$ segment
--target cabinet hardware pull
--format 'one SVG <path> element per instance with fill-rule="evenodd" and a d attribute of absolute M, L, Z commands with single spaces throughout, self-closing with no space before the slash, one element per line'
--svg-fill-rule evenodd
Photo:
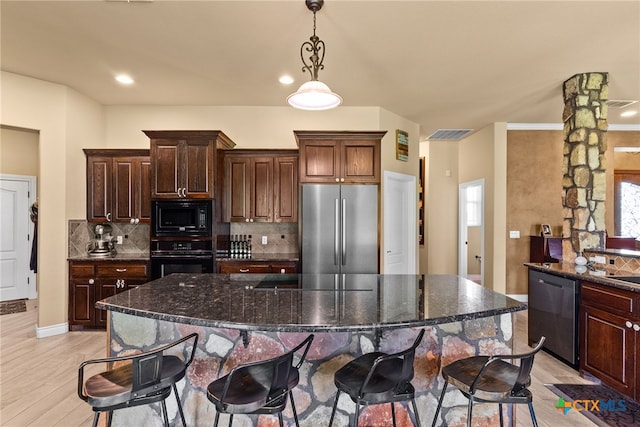
<path fill-rule="evenodd" d="M 633 330 L 637 332 L 638 331 L 640 331 L 640 325 L 636 324 L 633 325 Z"/>
<path fill-rule="evenodd" d="M 339 182 L 339 178 L 335 178 L 335 181 L 338 182 Z"/>
<path fill-rule="evenodd" d="M 125 272 L 128 270 L 125 268 L 119 268 L 115 270 L 118 272 Z"/>
<path fill-rule="evenodd" d="M 250 269 L 240 269 L 239 271 L 242 273 L 246 273 L 250 271 Z"/>
<path fill-rule="evenodd" d="M 94 284 L 94 279 L 89 279 L 88 283 L 90 284 Z"/>
<path fill-rule="evenodd" d="M 626 321 L 625 326 L 628 328 L 632 328 L 633 324 L 629 321 Z"/>
<path fill-rule="evenodd" d="M 111 219 L 111 212 L 109 212 L 106 215 L 107 222 L 108 220 L 110 223 Z"/>

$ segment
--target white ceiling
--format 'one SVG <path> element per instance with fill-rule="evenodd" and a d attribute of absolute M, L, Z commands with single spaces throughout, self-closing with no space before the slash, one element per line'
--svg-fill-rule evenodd
<path fill-rule="evenodd" d="M 609 72 L 609 99 L 640 100 L 640 1 L 521 1 L 428 1 L 327 0 L 317 15 L 317 34 L 326 44 L 325 68 L 318 77 L 344 98 L 344 106 L 379 106 L 422 125 L 422 138 L 438 129 L 478 129 L 492 122 L 529 123 L 560 123 L 563 105 L 562 82 L 578 72 Z M 66 85 L 106 105 L 181 105 L 286 106 L 285 97 L 310 77 L 301 71 L 300 45 L 312 35 L 312 15 L 303 0 L 167 1 L 140 2 L 87 0 L 65 1 L 0 1 L 2 70 Z M 618 109 L 610 111 L 609 124 L 640 125 L 640 116 L 620 118 Z M 121 71 L 131 74 L 137 82 L 131 87 L 119 86 L 112 77 Z M 287 72 L 297 80 L 289 87 L 278 84 L 278 77 Z"/>

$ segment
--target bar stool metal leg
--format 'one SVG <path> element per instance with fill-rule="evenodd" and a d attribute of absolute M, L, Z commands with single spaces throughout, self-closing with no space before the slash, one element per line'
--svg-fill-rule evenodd
<path fill-rule="evenodd" d="M 336 396 L 335 398 L 333 407 L 329 423 L 329 427 L 331 427 L 333 422 L 337 407 L 339 397 L 341 392 L 339 391 L 341 390 L 337 390 Z"/>
<path fill-rule="evenodd" d="M 394 402 L 392 402 L 390 403 L 391 407 L 392 419 L 393 427 L 398 427 L 396 426 L 396 422 L 395 409 Z"/>
<path fill-rule="evenodd" d="M 412 399 L 411 401 L 415 417 L 416 422 L 415 425 L 417 426 L 421 426 L 421 425 L 417 408 L 417 405 L 415 399 Z"/>
<path fill-rule="evenodd" d="M 448 381 L 445 380 L 445 383 L 444 383 L 442 392 L 439 399 L 438 404 L 434 417 L 432 425 L 432 427 L 435 427 L 438 419 L 439 412 L 440 412 L 443 401 L 446 391 L 448 385 Z"/>
<path fill-rule="evenodd" d="M 536 418 L 532 403 L 530 403 L 528 404 L 530 413 L 532 420 L 533 425 L 534 427 L 538 427 L 537 419 Z"/>

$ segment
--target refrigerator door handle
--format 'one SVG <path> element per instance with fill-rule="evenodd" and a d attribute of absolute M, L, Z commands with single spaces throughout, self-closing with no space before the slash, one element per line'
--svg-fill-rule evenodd
<path fill-rule="evenodd" d="M 334 220 L 335 218 L 334 225 L 334 264 L 339 266 L 339 255 L 340 233 L 340 212 L 339 199 L 335 199 L 334 210 Z"/>
<path fill-rule="evenodd" d="M 341 238 L 341 259 L 342 265 L 346 265 L 346 236 L 347 214 L 346 210 L 347 208 L 346 203 L 346 199 L 342 199 L 342 214 L 341 229 L 342 233 Z"/>

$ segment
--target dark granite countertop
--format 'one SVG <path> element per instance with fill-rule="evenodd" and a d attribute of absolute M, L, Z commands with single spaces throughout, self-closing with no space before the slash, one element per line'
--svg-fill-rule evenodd
<path fill-rule="evenodd" d="M 578 266 L 572 263 L 525 263 L 526 267 L 539 271 L 545 272 L 570 279 L 585 280 L 592 282 L 610 286 L 621 289 L 640 293 L 640 284 L 632 283 L 616 279 L 616 277 L 640 277 L 638 273 L 609 268 L 601 268 L 599 273 L 595 273 L 585 268 L 578 268 L 583 266 Z"/>
<path fill-rule="evenodd" d="M 217 255 L 216 258 L 217 261 L 250 262 L 255 261 L 299 261 L 299 253 L 267 253 L 257 254 L 253 253 L 250 257 L 246 258 L 233 258 L 228 255 Z"/>
<path fill-rule="evenodd" d="M 202 326 L 245 330 L 302 332 L 325 331 L 349 331 L 414 327 L 474 319 L 518 311 L 526 309 L 526 305 L 461 277 L 450 275 L 386 275 L 366 274 L 358 275 L 308 274 L 292 275 L 230 274 L 205 274 L 195 275 L 182 273 L 170 275 L 100 301 L 95 306 L 99 308 L 144 317 Z"/>
<path fill-rule="evenodd" d="M 149 261 L 150 258 L 148 253 L 118 253 L 114 256 L 104 257 L 92 257 L 87 254 L 79 256 L 69 257 L 66 259 L 69 261 L 90 261 L 103 262 L 134 261 Z"/>

